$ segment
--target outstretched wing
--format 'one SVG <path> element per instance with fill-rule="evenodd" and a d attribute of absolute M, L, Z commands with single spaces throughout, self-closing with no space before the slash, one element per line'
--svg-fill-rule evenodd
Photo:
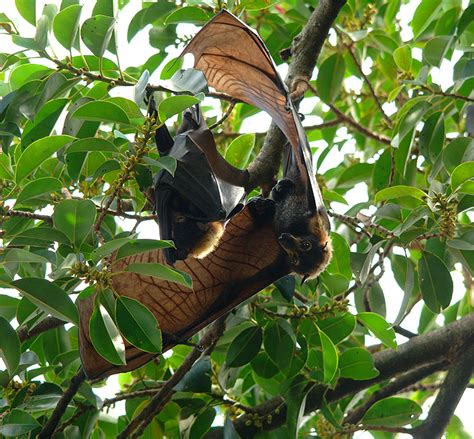
<path fill-rule="evenodd" d="M 301 125 L 298 115 L 289 98 L 287 89 L 278 73 L 268 50 L 257 33 L 236 17 L 227 11 L 223 10 L 204 26 L 189 43 L 182 54 L 190 53 L 194 55 L 195 68 L 202 70 L 211 87 L 234 98 L 255 106 L 269 113 L 277 125 L 285 135 L 292 147 L 292 156 L 288 162 L 297 167 L 301 179 L 307 190 L 309 208 L 316 210 L 323 206 L 322 198 L 313 172 L 311 153 L 304 129 Z"/>

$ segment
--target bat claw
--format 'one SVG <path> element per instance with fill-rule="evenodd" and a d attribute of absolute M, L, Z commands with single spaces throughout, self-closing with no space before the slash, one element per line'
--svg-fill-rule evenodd
<path fill-rule="evenodd" d="M 251 212 L 254 216 L 260 219 L 272 219 L 275 212 L 275 203 L 272 199 L 260 197 L 254 197 L 249 200 L 248 205 Z"/>

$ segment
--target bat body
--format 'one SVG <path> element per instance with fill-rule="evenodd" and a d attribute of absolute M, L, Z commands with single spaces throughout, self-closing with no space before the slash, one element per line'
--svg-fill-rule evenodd
<path fill-rule="evenodd" d="M 183 54 L 190 53 L 194 55 L 196 68 L 202 70 L 210 86 L 223 93 L 264 110 L 271 115 L 274 121 L 286 136 L 290 145 L 284 164 L 283 178 L 272 191 L 272 197 L 276 205 L 275 210 L 274 225 L 279 237 L 280 244 L 287 255 L 291 270 L 302 275 L 304 279 L 316 276 L 325 268 L 331 257 L 331 248 L 329 234 L 330 224 L 312 166 L 312 156 L 305 132 L 298 115 L 289 97 L 288 90 L 279 75 L 268 51 L 258 34 L 237 18 L 228 12 L 223 10 L 204 26 L 185 48 Z M 227 169 L 230 165 L 226 164 L 213 168 Z M 215 159 L 209 158 L 210 163 L 216 163 Z"/>
<path fill-rule="evenodd" d="M 232 167 L 217 152 L 212 133 L 208 130 L 198 109 L 185 113 L 183 124 L 174 140 L 165 128 L 158 130 L 156 140 L 160 154 L 175 157 L 178 164 L 174 178 L 164 170 L 156 178 L 156 205 L 162 239 L 174 239 L 179 245 L 175 252 L 157 250 L 124 258 L 112 264 L 114 292 L 133 298 L 144 304 L 156 316 L 163 334 L 163 352 L 191 336 L 208 324 L 280 278 L 292 272 L 300 273 L 304 278 L 317 275 L 330 259 L 329 221 L 312 168 L 311 152 L 302 126 L 285 87 L 260 37 L 232 14 L 224 11 L 216 15 L 195 37 L 183 52 L 194 54 L 196 67 L 202 70 L 210 86 L 218 91 L 267 111 L 286 136 L 290 144 L 283 171 L 284 178 L 272 189 L 272 199 L 256 199 L 234 216 L 248 182 L 248 173 Z M 155 356 L 126 343 L 126 366 L 111 365 L 95 351 L 90 339 L 89 322 L 93 309 L 93 296 L 78 302 L 80 313 L 80 351 L 84 368 L 89 378 L 97 378 L 135 369 Z M 155 263 L 176 262 L 176 268 L 188 272 L 193 278 L 193 289 L 155 277 L 123 271 L 127 265 L 135 263 Z M 194 258 L 179 259 L 200 250 L 202 242 L 217 234 L 209 229 L 221 223 L 228 218 L 225 230 L 215 249 L 202 259 Z"/>
<path fill-rule="evenodd" d="M 241 212 L 231 218 L 225 228 L 225 232 L 214 251 L 202 259 L 190 258 L 176 262 L 176 268 L 188 272 L 193 279 L 193 289 L 168 281 L 154 277 L 122 271 L 126 266 L 133 263 L 164 263 L 164 255 L 162 249 L 126 257 L 112 264 L 112 270 L 118 273 L 113 278 L 113 289 L 117 294 L 130 297 L 145 305 L 157 317 L 163 336 L 163 353 L 181 341 L 185 341 L 201 329 L 281 277 L 289 273 L 274 231 L 272 222 L 273 206 L 270 200 L 256 199 L 249 202 Z M 112 374 L 132 370 L 152 359 L 156 355 L 141 351 L 126 342 L 126 366 L 117 366 L 109 363 L 96 352 L 92 344 L 89 333 L 89 322 L 94 306 L 94 297 L 90 297 L 78 301 L 80 313 L 80 350 L 83 367 L 89 379 L 103 378 Z"/>
<path fill-rule="evenodd" d="M 155 180 L 155 205 L 157 212 L 161 239 L 174 240 L 176 249 L 166 249 L 164 254 L 167 262 L 172 264 L 189 256 L 202 257 L 213 250 L 223 232 L 223 222 L 228 219 L 240 209 L 244 190 L 219 179 L 214 173 L 202 149 L 209 143 L 215 148 L 213 138 L 205 123 L 199 107 L 193 107 L 184 113 L 183 122 L 174 141 L 164 124 L 158 129 L 155 138 L 161 156 L 170 156 L 176 159 L 177 167 L 173 176 L 164 169 L 158 173 Z"/>

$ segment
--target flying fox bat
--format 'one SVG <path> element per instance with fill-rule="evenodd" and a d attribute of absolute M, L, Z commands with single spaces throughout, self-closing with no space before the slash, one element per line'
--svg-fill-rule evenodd
<path fill-rule="evenodd" d="M 290 145 L 284 165 L 283 178 L 272 190 L 272 197 L 276 204 L 274 226 L 281 246 L 287 254 L 289 263 L 293 271 L 303 276 L 303 280 L 317 276 L 325 267 L 331 258 L 331 247 L 329 235 L 330 226 L 328 217 L 312 166 L 312 156 L 305 132 L 301 124 L 298 114 L 289 97 L 288 89 L 277 72 L 274 62 L 259 35 L 231 13 L 223 10 L 204 26 L 189 43 L 181 55 L 191 53 L 194 57 L 194 67 L 202 71 L 211 87 L 233 98 L 255 106 L 269 113 L 277 125 L 286 136 Z M 232 166 L 221 160 L 213 147 L 204 147 L 203 151 L 215 173 L 225 179 L 227 175 L 232 175 L 235 181 L 238 170 L 232 170 Z"/>
<path fill-rule="evenodd" d="M 163 169 L 155 177 L 155 205 L 158 215 L 158 222 L 161 239 L 173 240 L 176 248 L 164 249 L 164 255 L 167 263 L 174 265 L 175 261 L 185 259 L 189 256 L 203 257 L 213 250 L 223 232 L 223 222 L 235 214 L 242 206 L 241 201 L 244 195 L 244 190 L 219 179 L 213 172 L 208 161 L 202 151 L 203 145 L 215 150 L 216 148 L 212 134 L 207 127 L 199 106 L 194 106 L 183 113 L 183 121 L 174 140 L 171 136 L 165 124 L 156 131 L 155 140 L 161 156 L 170 156 L 176 159 L 177 165 L 174 175 Z M 151 111 L 155 113 L 153 100 L 151 102 Z"/>

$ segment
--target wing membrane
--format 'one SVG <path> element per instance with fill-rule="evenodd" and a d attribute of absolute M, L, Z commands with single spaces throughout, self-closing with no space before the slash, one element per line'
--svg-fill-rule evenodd
<path fill-rule="evenodd" d="M 195 61 L 195 67 L 203 71 L 209 85 L 218 91 L 266 111 L 286 136 L 292 148 L 291 156 L 287 163 L 297 167 L 302 184 L 306 187 L 310 209 L 317 210 L 324 207 L 320 191 L 315 179 L 312 167 L 312 155 L 305 133 L 298 116 L 289 98 L 288 90 L 283 82 L 267 49 L 257 33 L 232 14 L 223 10 L 202 28 L 183 51 L 183 55 L 187 53 L 193 54 Z"/>

